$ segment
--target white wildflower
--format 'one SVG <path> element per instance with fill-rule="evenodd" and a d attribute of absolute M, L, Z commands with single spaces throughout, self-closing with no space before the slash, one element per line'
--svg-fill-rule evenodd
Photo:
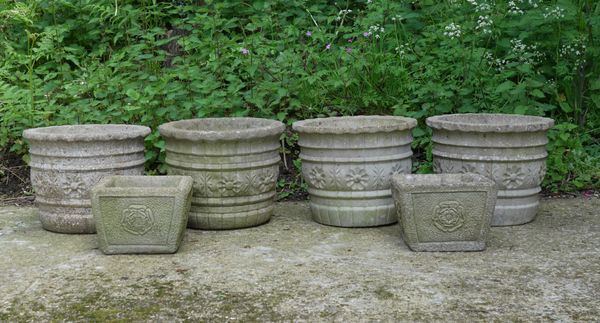
<path fill-rule="evenodd" d="M 493 22 L 490 18 L 490 17 L 486 15 L 487 16 L 479 16 L 477 23 L 477 26 L 474 28 L 477 30 L 481 30 L 484 34 L 488 34 L 492 32 L 491 31 L 490 27 L 492 26 Z"/>
<path fill-rule="evenodd" d="M 508 2 L 508 13 L 511 14 L 516 15 L 520 15 L 524 14 L 524 11 L 515 3 L 516 2 L 511 0 L 511 1 Z"/>
<path fill-rule="evenodd" d="M 551 19 L 555 18 L 557 19 L 564 18 L 564 9 L 558 6 L 554 7 L 556 8 L 549 9 L 551 8 L 546 8 L 544 13 L 543 16 L 546 19 L 550 18 Z"/>
<path fill-rule="evenodd" d="M 452 39 L 456 38 L 460 38 L 460 37 L 462 33 L 460 25 L 453 23 L 451 23 L 445 27 L 443 35 L 444 35 Z"/>

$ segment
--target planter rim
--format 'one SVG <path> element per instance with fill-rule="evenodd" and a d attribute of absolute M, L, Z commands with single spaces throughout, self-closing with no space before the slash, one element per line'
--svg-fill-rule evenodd
<path fill-rule="evenodd" d="M 223 140 L 241 140 L 267 137 L 281 134 L 285 130 L 285 126 L 282 122 L 275 120 L 261 118 L 241 117 L 229 117 L 227 118 L 213 118 L 191 119 L 170 122 L 160 125 L 159 131 L 162 136 L 171 138 L 195 141 L 204 140 L 212 141 Z"/>
<path fill-rule="evenodd" d="M 86 142 L 97 141 L 106 141 L 142 138 L 150 134 L 151 130 L 145 126 L 120 124 L 82 124 L 78 125 L 65 125 L 26 129 L 23 133 L 23 138 L 27 140 L 42 141 L 56 141 L 75 142 L 82 141 Z"/>
<path fill-rule="evenodd" d="M 495 182 L 492 180 L 482 175 L 475 173 L 443 173 L 439 174 L 397 174 L 392 177 L 392 185 L 400 191 L 415 189 L 430 188 L 445 188 L 449 189 L 456 188 L 484 187 L 495 188 Z"/>
<path fill-rule="evenodd" d="M 310 119 L 294 122 L 293 129 L 298 132 L 305 133 L 330 134 L 349 134 L 372 133 L 388 132 L 408 130 L 414 128 L 417 124 L 416 119 L 397 116 L 388 116 L 371 115 L 367 116 L 357 116 L 335 117 Z"/>
<path fill-rule="evenodd" d="M 549 118 L 543 117 L 525 115 L 507 114 L 473 113 L 468 114 L 453 114 L 434 116 L 426 119 L 426 124 L 431 128 L 436 129 L 453 131 L 476 132 L 492 132 L 496 133 L 513 132 L 530 132 L 545 131 L 551 128 L 554 124 L 554 120 Z"/>

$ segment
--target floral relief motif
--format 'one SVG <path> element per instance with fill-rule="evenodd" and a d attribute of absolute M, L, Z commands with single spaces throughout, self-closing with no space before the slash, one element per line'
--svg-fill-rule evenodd
<path fill-rule="evenodd" d="M 58 184 L 58 175 L 54 172 L 33 172 L 32 174 L 31 181 L 35 191 L 38 194 L 51 197 L 59 196 L 63 195 L 63 190 Z"/>
<path fill-rule="evenodd" d="M 459 173 L 472 173 L 481 174 L 480 170 L 478 168 L 471 164 L 463 164 L 463 165 L 459 171 Z"/>
<path fill-rule="evenodd" d="M 345 187 L 343 180 L 343 175 L 340 169 L 339 168 L 335 168 L 331 170 L 330 175 L 330 186 L 333 188 L 341 188 Z"/>
<path fill-rule="evenodd" d="M 258 175 L 258 181 L 257 185 L 261 192 L 264 192 L 269 191 L 275 188 L 276 178 L 275 174 L 271 172 L 265 172 Z"/>
<path fill-rule="evenodd" d="M 442 201 L 435 207 L 434 212 L 433 222 L 436 228 L 444 232 L 452 232 L 457 230 L 464 225 L 464 209 L 461 203 L 457 201 Z"/>
<path fill-rule="evenodd" d="M 217 183 L 217 188 L 219 192 L 223 195 L 234 195 L 240 193 L 242 189 L 242 183 L 239 181 L 234 177 L 222 177 Z"/>
<path fill-rule="evenodd" d="M 60 186 L 66 196 L 75 197 L 81 197 L 85 195 L 88 191 L 87 187 L 78 174 L 70 174 L 65 177 Z"/>
<path fill-rule="evenodd" d="M 435 173 L 442 173 L 442 171 L 441 164 L 439 159 L 435 158 L 433 161 L 432 166 L 434 174 Z"/>
<path fill-rule="evenodd" d="M 151 209 L 144 205 L 130 205 L 129 207 L 122 211 L 121 224 L 124 230 L 130 233 L 137 235 L 143 235 L 149 231 L 154 224 L 154 217 Z"/>
<path fill-rule="evenodd" d="M 508 166 L 502 175 L 502 181 L 505 186 L 510 189 L 516 188 L 522 185 L 525 179 L 525 175 L 522 171 L 521 166 Z"/>
<path fill-rule="evenodd" d="M 379 168 L 375 168 L 374 170 L 373 168 L 374 179 L 374 183 L 376 187 L 381 188 L 389 187 L 390 179 L 390 175 L 385 173 L 384 169 Z"/>
<path fill-rule="evenodd" d="M 538 170 L 537 177 L 538 175 L 538 183 L 540 184 L 542 183 L 547 171 L 545 161 L 544 164 L 543 162 Z"/>
<path fill-rule="evenodd" d="M 358 167 L 350 170 L 346 175 L 346 184 L 352 189 L 357 190 L 361 190 L 365 188 L 367 184 L 369 178 L 365 169 Z"/>
<path fill-rule="evenodd" d="M 399 174 L 406 174 L 411 172 L 401 163 L 397 163 L 399 164 L 394 165 L 392 169 L 390 174 L 391 176 Z"/>
<path fill-rule="evenodd" d="M 308 177 L 313 186 L 320 189 L 324 187 L 325 185 L 326 179 L 326 175 L 324 171 L 321 167 L 313 167 L 309 172 L 309 173 Z"/>
<path fill-rule="evenodd" d="M 197 173 L 197 174 L 194 179 L 193 189 L 202 196 L 207 196 L 211 193 L 212 189 L 215 185 L 215 181 L 213 177 L 210 175 L 206 173 Z"/>

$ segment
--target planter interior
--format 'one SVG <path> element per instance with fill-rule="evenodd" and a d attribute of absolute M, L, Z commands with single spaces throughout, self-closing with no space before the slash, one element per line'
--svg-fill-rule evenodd
<path fill-rule="evenodd" d="M 97 223 L 98 237 L 100 248 L 105 254 L 132 253 L 173 253 L 177 251 L 182 240 L 187 222 L 188 214 L 191 202 L 192 178 L 183 176 L 111 176 L 102 180 L 92 191 L 92 203 L 94 215 Z"/>

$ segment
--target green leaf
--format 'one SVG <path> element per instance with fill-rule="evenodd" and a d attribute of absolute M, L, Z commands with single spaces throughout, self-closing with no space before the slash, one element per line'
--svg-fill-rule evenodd
<path fill-rule="evenodd" d="M 499 93 L 505 92 L 513 88 L 515 85 L 516 84 L 511 81 L 507 80 L 499 85 L 494 92 Z"/>
<path fill-rule="evenodd" d="M 140 97 L 140 96 L 139 92 L 135 90 L 130 88 L 131 89 L 126 90 L 126 92 L 125 94 L 129 97 L 134 100 L 138 100 Z"/>
<path fill-rule="evenodd" d="M 573 111 L 572 107 L 566 102 L 564 101 L 562 102 L 560 102 L 559 105 L 562 111 L 563 110 L 565 113 L 569 113 Z"/>
<path fill-rule="evenodd" d="M 535 90 L 531 91 L 531 95 L 538 98 L 543 98 L 545 97 L 544 93 L 541 90 L 537 89 L 533 89 Z"/>

